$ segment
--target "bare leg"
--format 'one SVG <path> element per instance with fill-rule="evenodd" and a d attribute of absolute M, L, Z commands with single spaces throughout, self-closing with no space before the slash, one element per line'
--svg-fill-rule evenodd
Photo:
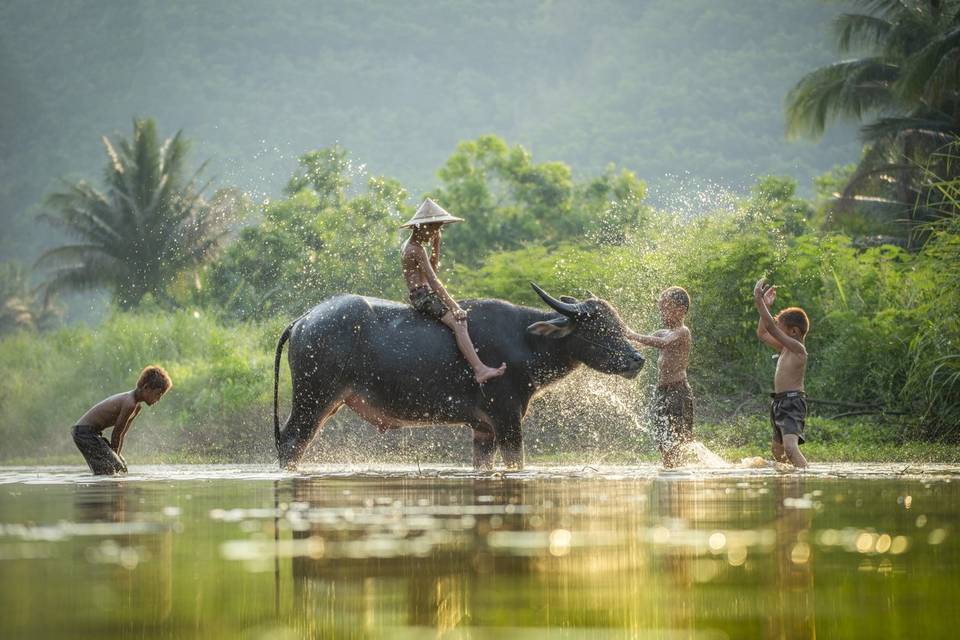
<path fill-rule="evenodd" d="M 793 465 L 798 468 L 806 468 L 808 465 L 807 461 L 801 452 L 799 446 L 799 439 L 797 435 L 793 434 L 784 434 L 783 438 L 784 440 L 783 446 L 786 456 Z"/>
<path fill-rule="evenodd" d="M 448 312 L 442 317 L 442 322 L 454 332 L 459 350 L 473 369 L 476 381 L 481 384 L 504 373 L 506 368 L 506 363 L 502 363 L 499 368 L 493 368 L 484 364 L 480 359 L 469 335 L 466 321 L 460 322 L 456 321 L 452 313 Z"/>
<path fill-rule="evenodd" d="M 785 452 L 783 444 L 774 440 L 771 443 L 771 449 L 773 457 L 776 461 L 785 463 L 789 461 Z"/>

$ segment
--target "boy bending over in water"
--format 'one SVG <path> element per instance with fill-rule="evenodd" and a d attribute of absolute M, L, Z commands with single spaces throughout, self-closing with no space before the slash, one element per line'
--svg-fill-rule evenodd
<path fill-rule="evenodd" d="M 662 292 L 658 301 L 658 305 L 662 321 L 666 328 L 658 330 L 649 336 L 630 331 L 627 337 L 645 346 L 653 347 L 661 350 L 658 362 L 658 381 L 654 404 L 655 437 L 665 468 L 679 467 L 682 446 L 693 439 L 693 412 L 694 398 L 686 376 L 692 337 L 690 330 L 683 322 L 690 305 L 689 294 L 680 286 L 672 286 Z"/>
<path fill-rule="evenodd" d="M 779 352 L 774 382 L 770 415 L 773 430 L 772 451 L 774 458 L 780 462 L 789 462 L 799 469 L 809 466 L 798 446 L 805 442 L 804 435 L 805 419 L 807 411 L 804 388 L 805 372 L 807 357 L 804 341 L 809 328 L 809 320 L 805 312 L 800 307 L 792 307 L 782 310 L 774 319 L 768 308 L 774 302 L 776 295 L 776 286 L 765 286 L 765 279 L 761 278 L 755 285 L 754 298 L 759 315 L 757 335 L 760 340 Z"/>
<path fill-rule="evenodd" d="M 419 312 L 444 324 L 454 332 L 458 348 L 473 369 L 475 380 L 481 384 L 504 373 L 506 368 L 505 362 L 498 368 L 489 367 L 480 360 L 468 332 L 467 323 L 467 314 L 449 294 L 436 275 L 439 264 L 442 228 L 444 224 L 463 221 L 451 215 L 428 197 L 418 209 L 414 217 L 401 227 L 412 228 L 412 234 L 402 247 L 402 268 L 409 291 L 410 304 Z M 429 257 L 425 248 L 428 244 L 432 248 Z"/>
<path fill-rule="evenodd" d="M 121 454 L 125 434 L 140 411 L 142 401 L 151 406 L 155 404 L 172 385 L 171 379 L 164 369 L 158 366 L 148 366 L 141 372 L 136 387 L 132 390 L 113 395 L 100 402 L 86 412 L 72 429 L 73 439 L 94 475 L 113 475 L 127 472 L 127 465 Z M 102 432 L 109 427 L 113 427 L 110 441 L 102 436 Z"/>

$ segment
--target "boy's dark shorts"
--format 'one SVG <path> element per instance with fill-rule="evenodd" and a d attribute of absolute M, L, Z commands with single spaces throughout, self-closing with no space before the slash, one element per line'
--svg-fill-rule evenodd
<path fill-rule="evenodd" d="M 770 415 L 774 441 L 783 444 L 783 435 L 790 434 L 798 436 L 799 444 L 805 443 L 804 433 L 807 408 L 805 392 L 799 391 L 788 391 L 770 395 L 773 399 L 771 404 Z"/>
<path fill-rule="evenodd" d="M 117 453 L 113 450 L 109 443 L 95 427 L 84 425 L 77 425 L 72 428 L 73 440 L 85 459 L 92 472 L 96 475 L 113 475 L 127 472 L 127 466 Z"/>
<path fill-rule="evenodd" d="M 437 293 L 426 288 L 417 288 L 410 292 L 409 297 L 411 306 L 420 313 L 439 321 L 450 311 Z"/>
<path fill-rule="evenodd" d="M 686 380 L 657 386 L 653 407 L 653 413 L 655 428 L 655 439 L 659 449 L 663 453 L 671 452 L 681 445 L 693 439 L 693 422 L 694 396 L 688 382 Z"/>

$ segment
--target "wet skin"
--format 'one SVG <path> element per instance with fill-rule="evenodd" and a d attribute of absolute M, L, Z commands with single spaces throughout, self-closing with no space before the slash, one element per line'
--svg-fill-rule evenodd
<path fill-rule="evenodd" d="M 754 300 L 759 316 L 757 331 L 758 338 L 765 344 L 779 352 L 774 382 L 775 393 L 804 390 L 805 371 L 807 360 L 807 352 L 803 341 L 804 337 L 799 327 L 787 326 L 782 319 L 775 320 L 768 309 L 776 299 L 776 287 L 772 285 L 767 286 L 762 278 L 756 284 L 754 290 Z M 771 443 L 772 453 L 776 460 L 790 463 L 799 468 L 806 468 L 808 464 L 799 447 L 799 437 L 794 434 L 783 434 L 783 445 L 775 441 Z"/>
<path fill-rule="evenodd" d="M 506 362 L 495 368 L 488 366 L 482 362 L 470 337 L 467 324 L 467 314 L 448 293 L 436 274 L 439 264 L 442 223 L 432 223 L 414 227 L 412 234 L 402 249 L 402 267 L 408 290 L 412 293 L 416 288 L 425 287 L 437 294 L 449 310 L 441 319 L 442 323 L 454 332 L 459 349 L 473 369 L 476 382 L 482 384 L 503 374 L 506 369 Z M 429 257 L 423 245 L 432 247 Z"/>
<path fill-rule="evenodd" d="M 630 331 L 627 337 L 642 345 L 659 349 L 658 366 L 658 385 L 666 385 L 685 381 L 692 339 L 691 330 L 683 323 L 686 311 L 682 306 L 673 302 L 663 294 L 658 301 L 658 308 L 665 328 L 656 331 L 649 335 L 645 335 Z"/>
<path fill-rule="evenodd" d="M 116 394 L 101 401 L 88 410 L 75 424 L 94 427 L 99 433 L 108 428 L 113 427 L 110 444 L 112 449 L 119 455 L 121 452 L 125 435 L 142 408 L 141 403 L 146 403 L 149 407 L 157 403 L 165 391 L 149 387 L 138 387 L 129 391 Z"/>

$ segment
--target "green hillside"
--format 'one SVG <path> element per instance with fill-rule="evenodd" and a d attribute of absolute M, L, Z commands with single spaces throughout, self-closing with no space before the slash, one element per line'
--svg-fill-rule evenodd
<path fill-rule="evenodd" d="M 631 169 L 655 186 L 666 173 L 741 187 L 760 174 L 791 174 L 808 186 L 810 178 L 836 164 L 855 160 L 859 149 L 852 129 L 834 131 L 818 145 L 785 141 L 782 102 L 787 89 L 808 70 L 834 58 L 827 24 L 839 8 L 801 0 L 672 0 L 572 2 L 533 1 L 320 3 L 303 0 L 272 2 L 229 0 L 150 2 L 143 0 L 8 0 L 0 8 L 0 222 L 4 227 L 0 257 L 33 258 L 47 230 L 32 223 L 28 212 L 60 176 L 98 178 L 101 165 L 100 135 L 128 131 L 132 116 L 153 116 L 167 135 L 181 128 L 194 143 L 193 158 L 210 158 L 219 184 L 234 184 L 259 194 L 276 195 L 301 152 L 339 142 L 369 171 L 399 177 L 415 196 L 435 186 L 434 172 L 460 141 L 490 132 L 531 149 L 539 160 L 563 160 L 583 172 L 596 172 L 609 162 Z"/>

